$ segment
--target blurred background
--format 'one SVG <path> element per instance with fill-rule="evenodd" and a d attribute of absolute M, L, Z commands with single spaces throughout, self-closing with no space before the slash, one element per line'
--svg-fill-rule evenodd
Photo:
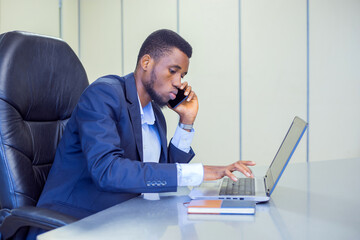
<path fill-rule="evenodd" d="M 298 116 L 309 122 L 309 127 L 291 161 L 300 162 L 356 158 L 360 158 L 360 0 L 169 0 L 0 0 L 0 33 L 16 30 L 32 32 L 61 38 L 68 43 L 79 57 L 85 68 L 90 82 L 104 75 L 111 74 L 124 75 L 134 71 L 139 48 L 146 37 L 155 30 L 165 28 L 176 31 L 193 46 L 193 56 L 190 60 L 189 72 L 185 79 L 192 85 L 199 98 L 199 113 L 194 126 L 196 133 L 192 146 L 197 155 L 193 161 L 216 165 L 231 163 L 240 159 L 256 161 L 260 165 L 268 165 L 274 157 L 294 117 Z M 173 136 L 178 120 L 177 114 L 165 108 L 164 112 L 168 126 L 168 140 Z"/>

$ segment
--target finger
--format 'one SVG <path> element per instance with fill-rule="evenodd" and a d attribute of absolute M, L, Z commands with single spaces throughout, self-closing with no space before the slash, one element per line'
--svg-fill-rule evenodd
<path fill-rule="evenodd" d="M 239 171 L 245 175 L 247 177 L 251 177 L 252 175 L 252 173 L 250 169 L 246 169 L 245 166 L 241 166 L 238 168 L 238 172 Z"/>
<path fill-rule="evenodd" d="M 192 87 L 189 85 L 187 85 L 185 89 L 184 95 L 187 96 L 191 93 Z"/>
<path fill-rule="evenodd" d="M 251 170 L 248 167 L 241 163 L 237 162 L 233 165 L 236 167 L 236 170 L 241 172 L 246 176 L 252 178 L 254 177 Z"/>
<path fill-rule="evenodd" d="M 195 93 L 193 90 L 188 97 L 187 100 L 188 102 L 192 100 L 194 98 L 195 94 Z"/>
<path fill-rule="evenodd" d="M 251 169 L 242 163 L 236 162 L 234 165 L 238 168 L 243 169 L 243 170 L 248 172 L 251 173 L 252 172 Z"/>
<path fill-rule="evenodd" d="M 240 162 L 245 165 L 252 166 L 256 165 L 257 164 L 253 161 L 237 161 Z"/>
<path fill-rule="evenodd" d="M 182 83 L 180 87 L 181 90 L 186 89 L 187 85 L 188 87 L 188 81 L 187 83 L 186 81 Z"/>
<path fill-rule="evenodd" d="M 239 180 L 237 178 L 230 170 L 226 169 L 225 171 L 225 175 L 232 179 L 232 180 L 236 182 L 237 181 Z"/>
<path fill-rule="evenodd" d="M 229 165 L 233 167 L 232 171 L 238 171 L 243 170 L 247 171 L 249 169 L 246 165 L 241 162 L 243 161 L 240 161 L 236 162 L 231 165 Z"/>

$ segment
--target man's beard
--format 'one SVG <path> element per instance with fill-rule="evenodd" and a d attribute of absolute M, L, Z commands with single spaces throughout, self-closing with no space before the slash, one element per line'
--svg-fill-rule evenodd
<path fill-rule="evenodd" d="M 145 83 L 144 86 L 147 92 L 150 96 L 153 101 L 161 108 L 162 108 L 167 105 L 167 102 L 164 102 L 162 98 L 154 89 L 154 84 L 157 79 L 156 75 L 153 68 L 151 73 L 151 77 L 149 82 Z"/>

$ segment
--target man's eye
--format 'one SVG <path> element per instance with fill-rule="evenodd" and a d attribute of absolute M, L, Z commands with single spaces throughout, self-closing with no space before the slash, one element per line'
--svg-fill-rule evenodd
<path fill-rule="evenodd" d="M 177 72 L 175 70 L 171 69 L 169 69 L 169 71 L 171 74 L 175 74 Z"/>

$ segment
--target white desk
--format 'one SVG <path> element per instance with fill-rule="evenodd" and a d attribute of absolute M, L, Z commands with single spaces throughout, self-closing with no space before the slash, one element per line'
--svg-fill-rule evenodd
<path fill-rule="evenodd" d="M 289 164 L 268 203 L 257 205 L 255 216 L 197 215 L 187 215 L 183 202 L 190 200 L 187 196 L 189 190 L 185 188 L 180 189 L 178 193 L 164 194 L 159 201 L 152 201 L 136 198 L 120 204 L 64 227 L 56 229 L 38 236 L 38 240 L 77 239 L 75 240 L 110 239 L 203 239 L 209 240 L 214 239 L 360 239 L 360 174 L 360 159 L 344 160 Z M 256 175 L 261 176 L 266 169 L 257 167 L 254 171 Z"/>

